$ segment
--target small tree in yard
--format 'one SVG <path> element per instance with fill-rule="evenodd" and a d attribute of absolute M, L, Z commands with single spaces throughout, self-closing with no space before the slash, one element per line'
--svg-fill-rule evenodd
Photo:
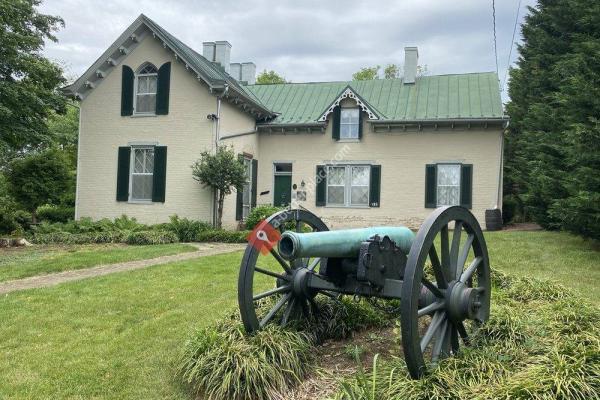
<path fill-rule="evenodd" d="M 195 162 L 192 166 L 193 173 L 193 178 L 201 183 L 206 187 L 212 188 L 217 194 L 218 207 L 216 227 L 221 229 L 222 223 L 223 205 L 225 196 L 231 194 L 233 189 L 242 190 L 246 179 L 245 169 L 243 164 L 236 156 L 232 148 L 223 147 L 219 147 L 215 154 L 205 151 L 201 153 L 200 159 Z"/>
<path fill-rule="evenodd" d="M 23 208 L 32 213 L 35 223 L 35 210 L 42 204 L 52 204 L 56 205 L 64 203 L 64 199 L 69 197 L 75 186 L 75 177 L 65 153 L 52 149 L 37 153 L 31 154 L 21 158 L 14 159 L 9 165 L 8 169 L 5 173 L 9 191 L 12 196 Z"/>

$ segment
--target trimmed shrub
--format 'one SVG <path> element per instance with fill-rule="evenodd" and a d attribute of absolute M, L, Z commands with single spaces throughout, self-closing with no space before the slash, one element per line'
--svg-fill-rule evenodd
<path fill-rule="evenodd" d="M 178 241 L 177 236 L 175 233 L 167 231 L 139 231 L 135 232 L 131 232 L 125 239 L 125 243 L 132 245 L 147 245 L 160 244 L 175 243 Z"/>
<path fill-rule="evenodd" d="M 70 220 L 73 220 L 75 211 L 73 207 L 64 206 L 60 206 L 45 204 L 46 205 L 39 206 L 36 211 L 37 218 L 42 221 L 57 222 L 66 222 Z"/>
<path fill-rule="evenodd" d="M 170 222 L 166 224 L 162 224 L 161 228 L 176 234 L 180 242 L 189 242 L 196 241 L 199 234 L 204 231 L 212 229 L 211 225 L 202 221 L 195 221 L 184 218 L 180 218 L 176 215 L 170 216 Z"/>
<path fill-rule="evenodd" d="M 248 231 L 237 231 L 215 230 L 206 230 L 198 233 L 195 238 L 195 241 L 202 242 L 214 242 L 237 243 L 244 243 L 247 241 Z"/>
<path fill-rule="evenodd" d="M 247 230 L 252 230 L 259 222 L 273 214 L 284 209 L 284 208 L 268 205 L 260 205 L 251 210 L 249 214 L 245 220 L 245 226 Z"/>

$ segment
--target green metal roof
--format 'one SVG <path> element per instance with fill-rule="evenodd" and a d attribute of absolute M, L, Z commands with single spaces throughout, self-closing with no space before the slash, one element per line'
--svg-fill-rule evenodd
<path fill-rule="evenodd" d="M 246 90 L 253 94 L 269 109 L 280 114 L 272 123 L 277 124 L 314 123 L 337 98 L 348 85 L 363 99 L 382 120 L 399 121 L 456 119 L 479 119 L 502 118 L 503 112 L 497 74 L 492 72 L 430 76 L 418 78 L 415 84 L 404 84 L 402 79 L 382 79 L 362 81 L 295 83 L 245 86 Z"/>

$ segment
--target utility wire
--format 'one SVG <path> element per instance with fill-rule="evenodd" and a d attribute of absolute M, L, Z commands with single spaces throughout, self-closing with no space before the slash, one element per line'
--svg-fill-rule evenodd
<path fill-rule="evenodd" d="M 513 31 L 512 35 L 511 44 L 508 57 L 506 70 L 504 80 L 502 87 L 506 87 L 506 84 L 508 76 L 510 66 L 511 62 L 512 49 L 513 49 L 516 31 L 521 5 L 521 0 L 519 0 L 518 5 Z"/>
<path fill-rule="evenodd" d="M 499 78 L 498 55 L 497 48 L 496 24 L 496 17 L 495 0 L 492 0 L 493 22 L 493 29 L 494 49 L 496 69 L 498 80 Z"/>

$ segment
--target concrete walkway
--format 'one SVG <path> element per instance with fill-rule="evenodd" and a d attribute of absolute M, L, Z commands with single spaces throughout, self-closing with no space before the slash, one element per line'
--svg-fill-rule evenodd
<path fill-rule="evenodd" d="M 114 264 L 102 265 L 84 269 L 66 271 L 4 282 L 0 284 L 0 294 L 29 289 L 53 286 L 66 282 L 106 275 L 119 272 L 140 269 L 156 265 L 186 260 L 200 257 L 228 253 L 245 249 L 245 244 L 210 243 L 191 244 L 198 248 L 198 251 L 189 252 L 143 260 L 138 260 Z"/>

